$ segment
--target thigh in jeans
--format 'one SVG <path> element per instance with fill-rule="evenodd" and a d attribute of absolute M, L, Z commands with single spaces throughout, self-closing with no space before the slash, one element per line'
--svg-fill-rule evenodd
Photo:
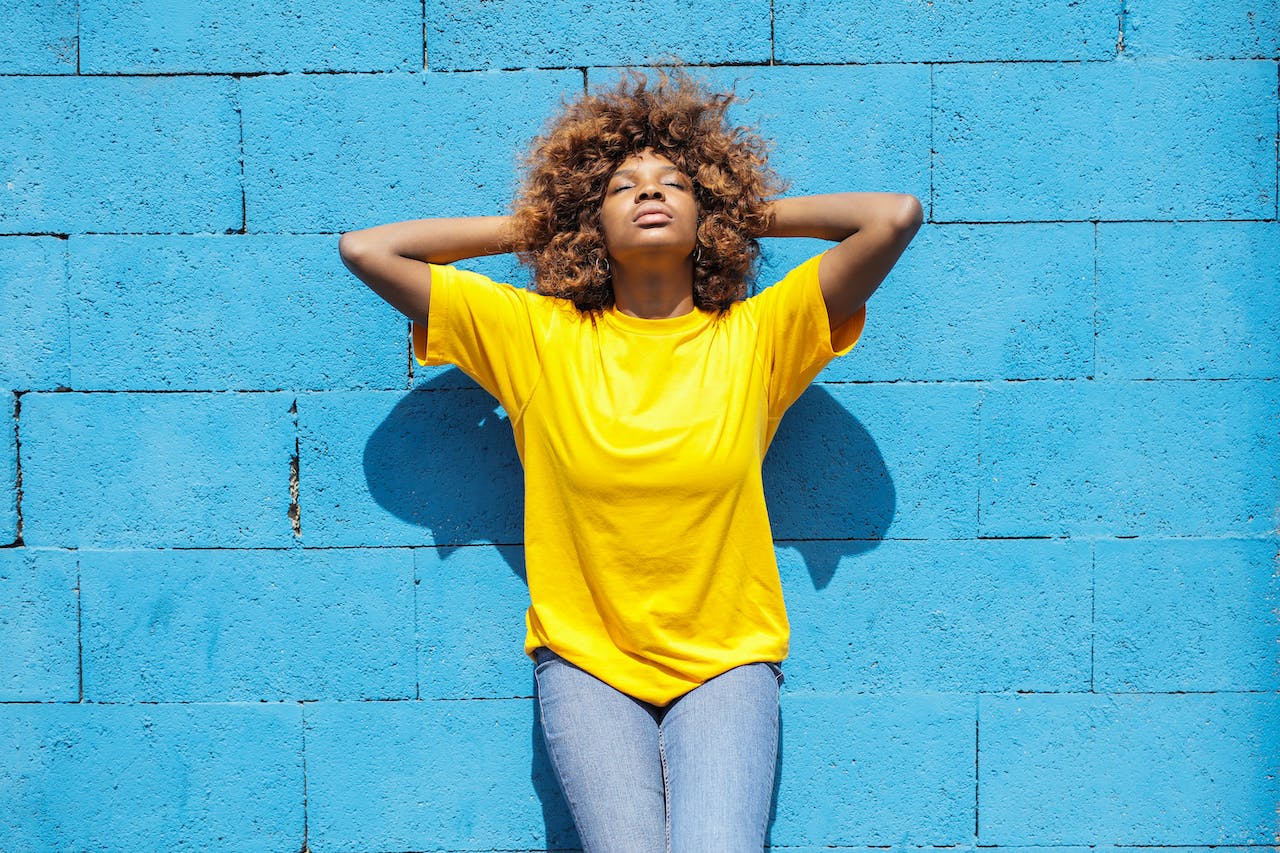
<path fill-rule="evenodd" d="M 739 853 L 762 850 L 767 830 L 778 752 L 780 667 L 771 663 L 756 663 L 737 667 L 705 683 L 671 704 L 661 724 L 660 740 L 668 787 L 670 853 Z"/>
<path fill-rule="evenodd" d="M 538 648 L 535 676 L 543 733 L 549 755 L 586 853 L 663 853 L 666 849 L 665 797 L 656 718 L 649 706 L 622 693 L 547 650 Z"/>

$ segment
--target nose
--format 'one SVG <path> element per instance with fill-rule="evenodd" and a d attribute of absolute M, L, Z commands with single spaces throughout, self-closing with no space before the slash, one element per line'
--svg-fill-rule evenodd
<path fill-rule="evenodd" d="M 653 200 L 663 200 L 664 196 L 659 186 L 655 185 L 641 188 L 638 193 L 637 198 L 638 201 Z"/>
<path fill-rule="evenodd" d="M 654 200 L 664 200 L 661 182 L 655 177 L 650 176 L 640 181 L 637 187 L 637 201 Z"/>

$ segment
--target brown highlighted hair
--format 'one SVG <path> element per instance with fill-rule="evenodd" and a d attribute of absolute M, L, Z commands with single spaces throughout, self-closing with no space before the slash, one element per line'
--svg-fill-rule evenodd
<path fill-rule="evenodd" d="M 768 165 L 766 144 L 751 128 L 728 126 L 726 111 L 737 99 L 733 93 L 712 92 L 681 69 L 659 70 L 653 83 L 641 71 L 629 70 L 613 88 L 598 89 L 566 105 L 544 134 L 534 139 L 524 161 L 527 172 L 514 205 L 512 241 L 520 260 L 531 269 L 537 292 L 572 300 L 581 312 L 596 312 L 612 306 L 614 299 L 599 211 L 609 177 L 625 159 L 648 148 L 668 159 L 692 180 L 699 213 L 694 265 L 694 303 L 703 310 L 723 311 L 745 296 L 759 256 L 758 238 L 768 226 L 767 200 L 782 190 L 782 182 Z"/>

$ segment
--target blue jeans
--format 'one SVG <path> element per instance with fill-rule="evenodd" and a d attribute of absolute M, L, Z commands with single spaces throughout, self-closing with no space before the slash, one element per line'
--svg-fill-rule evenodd
<path fill-rule="evenodd" d="M 755 663 L 736 667 L 708 681 L 662 708 L 624 694 L 545 648 L 535 649 L 535 676 L 543 734 L 550 757 L 586 853 L 739 853 L 763 850 L 772 799 L 778 747 L 779 688 L 783 676 L 777 663 Z"/>

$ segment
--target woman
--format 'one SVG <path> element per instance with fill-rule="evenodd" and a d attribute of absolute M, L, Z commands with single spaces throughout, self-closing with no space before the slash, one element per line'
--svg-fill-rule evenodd
<path fill-rule="evenodd" d="M 414 352 L 421 364 L 455 363 L 499 400 L 509 415 L 526 478 L 525 550 L 530 600 L 525 651 L 534 660 L 542 734 L 586 851 L 743 851 L 763 848 L 778 747 L 778 690 L 789 634 L 763 496 L 761 461 L 783 413 L 830 359 L 851 349 L 863 329 L 866 303 L 922 224 L 921 205 L 910 194 L 854 193 L 771 199 L 779 188 L 758 135 L 725 122 L 732 95 L 711 93 L 679 70 L 651 83 L 640 73 L 571 103 L 534 144 L 514 215 L 405 221 L 343 234 L 339 250 L 349 269 L 413 322 Z M 838 243 L 754 297 L 745 299 L 761 236 L 822 238 Z M 536 293 L 449 266 L 466 258 L 513 251 L 532 268 Z"/>

